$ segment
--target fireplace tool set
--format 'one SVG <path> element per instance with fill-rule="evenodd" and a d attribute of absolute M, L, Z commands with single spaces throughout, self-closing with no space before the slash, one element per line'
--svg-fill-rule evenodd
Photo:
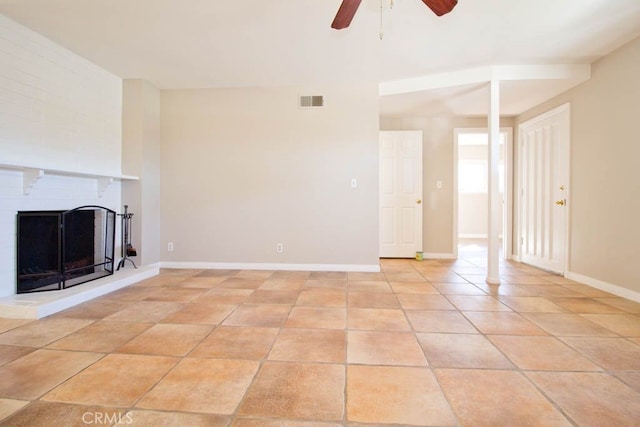
<path fill-rule="evenodd" d="M 122 267 L 124 267 L 126 261 L 129 261 L 136 269 L 137 267 L 133 260 L 129 258 L 137 255 L 136 249 L 132 247 L 131 241 L 130 228 L 132 218 L 134 214 L 128 212 L 128 205 L 124 205 L 124 214 L 118 214 L 121 218 L 121 230 L 122 240 L 121 255 L 122 257 L 118 264 L 117 269 L 118 270 Z"/>

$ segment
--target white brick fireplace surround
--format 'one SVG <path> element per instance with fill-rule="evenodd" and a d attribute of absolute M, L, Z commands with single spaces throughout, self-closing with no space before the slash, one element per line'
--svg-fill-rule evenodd
<path fill-rule="evenodd" d="M 158 267 L 143 267 L 136 270 L 129 267 L 104 278 L 59 291 L 47 291 L 16 295 L 16 212 L 24 210 L 66 210 L 85 205 L 101 205 L 119 212 L 122 210 L 120 192 L 121 182 L 115 180 L 105 189 L 100 187 L 100 179 L 89 176 L 67 176 L 59 174 L 44 174 L 29 190 L 29 194 L 24 194 L 24 179 L 22 170 L 0 166 L 0 316 L 16 318 L 40 318 L 115 290 L 158 273 Z M 116 245 L 115 254 L 116 264 L 120 254 L 120 223 L 119 218 L 116 222 Z"/>
<path fill-rule="evenodd" d="M 132 177 L 122 177 L 122 79 L 0 14 L 0 317 L 42 317 L 81 302 L 157 273 L 157 267 L 120 271 L 111 276 L 64 290 L 16 295 L 16 213 L 22 210 L 66 210 L 86 205 L 100 205 L 120 213 L 122 209 L 122 181 Z M 120 254 L 119 217 L 116 223 L 116 263 Z"/>

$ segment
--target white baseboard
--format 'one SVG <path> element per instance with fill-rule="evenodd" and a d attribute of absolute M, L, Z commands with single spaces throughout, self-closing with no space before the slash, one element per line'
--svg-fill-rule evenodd
<path fill-rule="evenodd" d="M 606 282 L 586 276 L 577 273 L 567 272 L 564 277 L 610 293 L 636 302 L 640 302 L 640 292 L 635 291 L 624 287 Z"/>
<path fill-rule="evenodd" d="M 380 272 L 380 266 L 377 264 L 293 264 L 267 263 L 229 263 L 207 262 L 162 262 L 160 267 L 165 268 L 188 269 L 220 269 L 243 270 L 266 270 L 311 271 L 328 271 L 351 272 Z"/>
<path fill-rule="evenodd" d="M 484 239 L 488 238 L 488 235 L 486 234 L 459 234 L 458 237 L 460 239 Z"/>
<path fill-rule="evenodd" d="M 423 255 L 423 259 L 457 259 L 456 255 L 452 253 L 430 253 L 424 252 Z"/>

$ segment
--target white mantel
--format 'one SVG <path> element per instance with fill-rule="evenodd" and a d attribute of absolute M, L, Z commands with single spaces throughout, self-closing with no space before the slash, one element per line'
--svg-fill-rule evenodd
<path fill-rule="evenodd" d="M 23 164 L 4 163 L 0 163 L 0 169 L 15 170 L 22 171 L 23 181 L 23 195 L 29 195 L 31 190 L 36 184 L 41 179 L 46 175 L 53 175 L 74 177 L 95 178 L 97 186 L 97 196 L 101 198 L 110 185 L 115 181 L 137 181 L 140 177 L 125 175 L 109 175 L 99 174 L 87 171 L 79 171 L 59 169 L 54 169 L 46 167 Z"/>

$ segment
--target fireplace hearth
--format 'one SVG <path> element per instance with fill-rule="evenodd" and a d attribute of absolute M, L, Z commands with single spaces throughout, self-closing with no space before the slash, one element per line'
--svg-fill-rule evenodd
<path fill-rule="evenodd" d="M 114 274 L 115 211 L 99 206 L 83 206 L 67 211 L 19 211 L 17 217 L 17 294 L 62 289 Z"/>

